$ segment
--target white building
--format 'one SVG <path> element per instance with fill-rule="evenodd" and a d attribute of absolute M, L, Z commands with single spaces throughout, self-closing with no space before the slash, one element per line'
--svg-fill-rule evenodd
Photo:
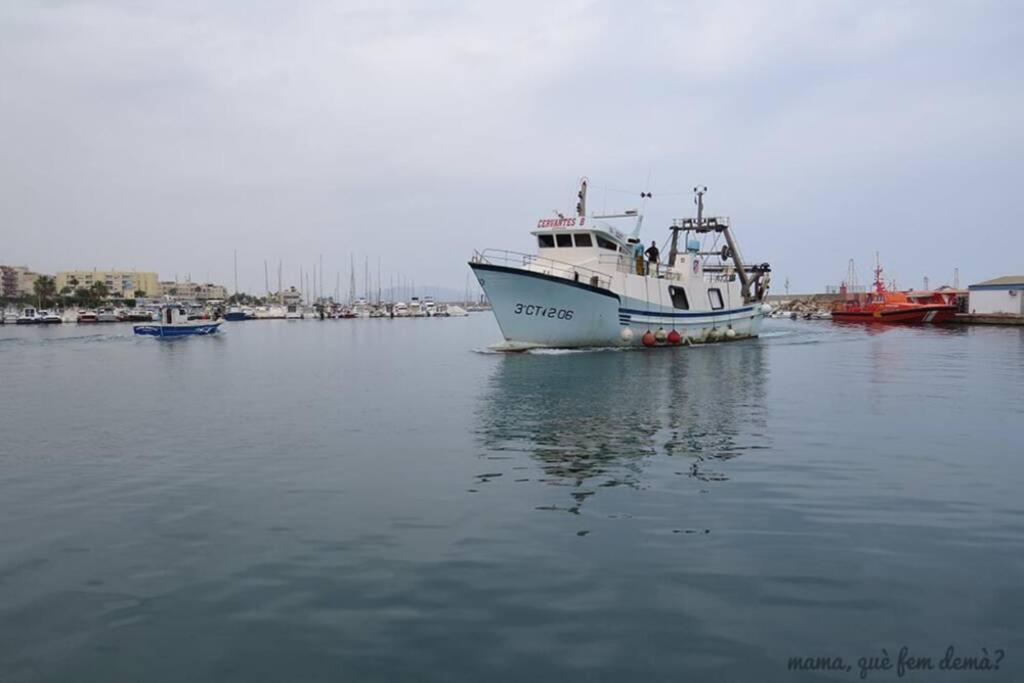
<path fill-rule="evenodd" d="M 975 284 L 969 285 L 969 309 L 971 314 L 1003 314 L 1024 315 L 1024 275 L 1001 277 Z"/>

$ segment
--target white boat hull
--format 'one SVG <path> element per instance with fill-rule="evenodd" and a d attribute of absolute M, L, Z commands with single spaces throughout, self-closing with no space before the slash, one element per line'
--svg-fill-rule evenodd
<path fill-rule="evenodd" d="M 470 265 L 492 305 L 497 322 L 510 348 L 551 347 L 644 346 L 644 334 L 651 332 L 655 337 L 655 346 L 671 346 L 670 334 L 674 329 L 680 338 L 678 344 L 728 341 L 757 336 L 764 316 L 762 304 L 754 303 L 725 308 L 719 311 L 678 311 L 652 300 L 623 297 L 608 289 L 534 271 L 474 261 Z"/>

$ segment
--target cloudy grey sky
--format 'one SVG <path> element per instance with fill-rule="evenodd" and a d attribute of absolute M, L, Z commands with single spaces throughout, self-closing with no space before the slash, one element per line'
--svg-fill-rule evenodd
<path fill-rule="evenodd" d="M 796 292 L 839 282 L 851 257 L 867 280 L 875 250 L 901 286 L 948 282 L 957 266 L 963 283 L 1024 270 L 1024 105 L 1024 5 L 1016 2 L 562 2 L 553 0 L 506 2 L 57 1 L 12 0 L 0 8 L 0 260 L 44 270 L 99 267 L 136 268 L 231 283 L 232 250 L 238 248 L 241 287 L 262 290 L 264 259 L 284 262 L 286 282 L 323 253 L 329 282 L 339 268 L 347 282 L 348 255 L 382 257 L 385 271 L 461 290 L 473 248 L 531 249 L 528 231 L 541 214 L 572 206 L 577 177 L 592 178 L 592 208 L 635 206 L 651 177 L 645 235 L 661 240 L 670 218 L 693 212 L 688 187 L 710 185 L 709 211 L 731 216 L 748 259 L 773 262 L 776 292 L 787 276 Z"/>

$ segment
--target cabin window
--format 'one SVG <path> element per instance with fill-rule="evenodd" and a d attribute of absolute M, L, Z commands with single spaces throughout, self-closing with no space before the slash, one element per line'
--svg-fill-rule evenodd
<path fill-rule="evenodd" d="M 573 247 L 572 241 L 572 237 L 570 234 L 562 233 L 556 234 L 557 246 L 561 248 L 569 247 Z"/>
<path fill-rule="evenodd" d="M 713 310 L 719 310 L 725 307 L 724 306 L 722 296 L 720 290 L 716 288 L 712 288 L 708 290 L 708 295 L 712 311 Z"/>
<path fill-rule="evenodd" d="M 590 234 L 586 233 L 578 233 L 574 234 L 575 244 L 576 247 L 592 247 L 592 242 Z"/>
<path fill-rule="evenodd" d="M 554 236 L 550 234 L 541 234 L 537 236 L 538 238 L 538 244 L 540 248 L 552 248 L 555 246 L 554 241 Z"/>
<path fill-rule="evenodd" d="M 613 251 L 617 251 L 617 246 L 615 243 L 600 235 L 595 235 L 598 247 L 609 250 Z"/>
<path fill-rule="evenodd" d="M 682 287 L 670 286 L 669 291 L 674 308 L 685 310 L 689 310 L 689 305 L 686 293 Z"/>

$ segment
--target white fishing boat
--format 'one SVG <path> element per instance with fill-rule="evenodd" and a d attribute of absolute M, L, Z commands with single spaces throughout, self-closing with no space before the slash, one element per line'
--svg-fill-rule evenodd
<path fill-rule="evenodd" d="M 769 285 L 769 264 L 745 265 L 727 219 L 703 216 L 703 196 L 707 188 L 696 188 L 697 217 L 672 221 L 667 259 L 649 262 L 638 246 L 643 214 L 635 210 L 609 215 L 586 215 L 587 180 L 580 187 L 576 216 L 543 218 L 532 232 L 539 249 L 534 255 L 492 249 L 475 253 L 469 264 L 486 294 L 506 342 L 505 348 L 610 346 L 615 345 L 669 346 L 757 337 L 765 313 L 764 301 Z M 630 235 L 615 225 L 632 223 Z"/>
<path fill-rule="evenodd" d="M 301 304 L 295 303 L 288 303 L 285 308 L 285 313 L 284 317 L 289 320 L 296 320 L 303 319 L 304 316 Z"/>

